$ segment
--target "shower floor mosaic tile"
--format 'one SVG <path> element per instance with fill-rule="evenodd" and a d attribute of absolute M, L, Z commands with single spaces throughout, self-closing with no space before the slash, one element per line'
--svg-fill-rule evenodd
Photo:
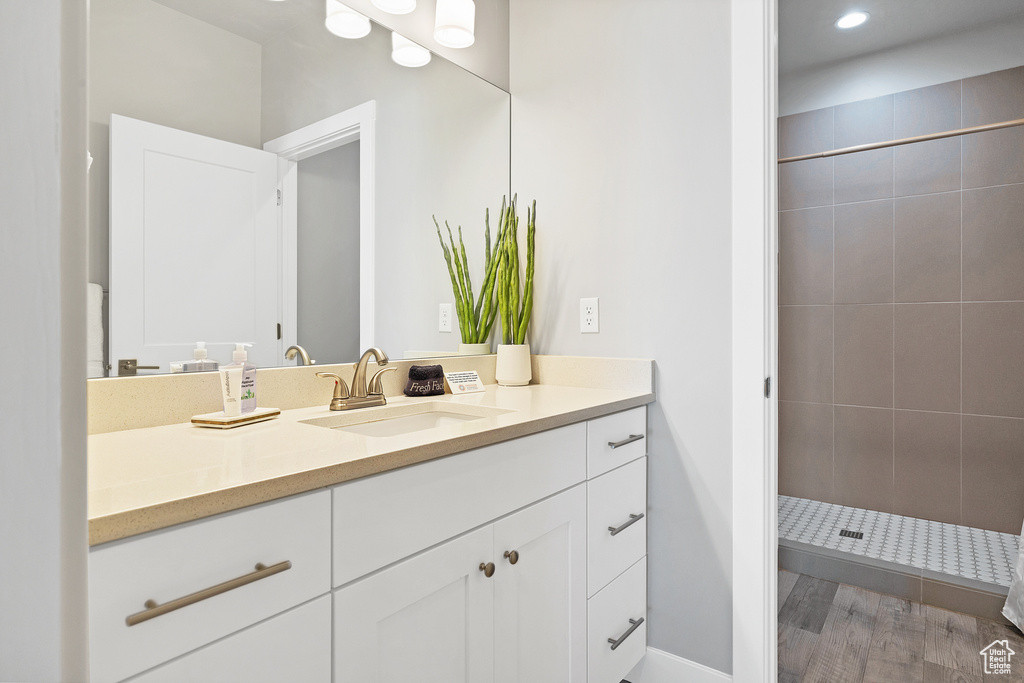
<path fill-rule="evenodd" d="M 1014 535 L 804 499 L 779 495 L 778 500 L 778 532 L 780 538 L 903 565 L 1006 587 L 1010 586 L 1013 565 L 1018 553 L 1019 537 Z M 840 530 L 863 531 L 863 539 L 840 536 Z"/>

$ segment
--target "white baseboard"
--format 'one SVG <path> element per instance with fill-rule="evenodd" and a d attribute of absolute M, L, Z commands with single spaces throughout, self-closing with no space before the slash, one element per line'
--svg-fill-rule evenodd
<path fill-rule="evenodd" d="M 731 676 L 703 665 L 654 648 L 648 647 L 645 656 L 626 678 L 631 683 L 731 683 Z"/>

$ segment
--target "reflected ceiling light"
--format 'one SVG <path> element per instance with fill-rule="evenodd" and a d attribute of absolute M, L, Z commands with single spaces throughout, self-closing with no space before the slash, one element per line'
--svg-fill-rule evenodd
<path fill-rule="evenodd" d="M 463 48 L 471 46 L 474 42 L 475 5 L 473 0 L 437 0 L 435 19 L 434 39 L 441 45 L 452 48 Z"/>
<path fill-rule="evenodd" d="M 355 39 L 365 37 L 371 30 L 370 22 L 368 18 L 336 0 L 326 0 L 326 13 L 325 26 L 332 33 L 343 38 Z"/>
<path fill-rule="evenodd" d="M 392 57 L 393 61 L 400 65 L 408 67 L 420 67 L 425 65 L 430 62 L 431 55 L 429 51 L 421 46 L 398 34 L 392 31 Z"/>
<path fill-rule="evenodd" d="M 372 4 L 379 9 L 385 12 L 398 15 L 407 14 L 415 10 L 416 6 L 416 0 L 371 0 Z"/>
<path fill-rule="evenodd" d="M 835 22 L 835 26 L 840 29 L 849 29 L 859 26 L 867 21 L 869 17 L 868 12 L 859 11 L 855 11 L 846 14 L 840 18 Z"/>

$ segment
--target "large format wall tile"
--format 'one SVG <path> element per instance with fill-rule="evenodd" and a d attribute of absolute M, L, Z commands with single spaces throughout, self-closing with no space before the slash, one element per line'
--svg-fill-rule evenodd
<path fill-rule="evenodd" d="M 963 415 L 963 525 L 1015 534 L 1020 534 L 1024 518 L 1024 454 L 1021 449 L 1024 442 L 1024 420 L 970 415 Z"/>
<path fill-rule="evenodd" d="M 831 206 L 833 202 L 833 188 L 834 158 L 814 159 L 779 165 L 778 171 L 779 193 L 779 207 L 782 211 L 820 206 Z"/>
<path fill-rule="evenodd" d="M 780 212 L 779 219 L 779 305 L 804 304 L 831 304 L 833 300 L 833 207 Z"/>
<path fill-rule="evenodd" d="M 834 146 L 834 113 L 832 108 L 827 108 L 781 117 L 778 123 L 778 151 L 780 158 L 797 156 L 831 150 Z"/>
<path fill-rule="evenodd" d="M 1008 129 L 964 136 L 963 159 L 963 188 L 985 187 L 1002 184 L 1024 182 L 1024 127 Z M 1019 67 L 963 80 L 963 125 L 967 127 L 1016 119 L 1024 117 L 1024 67 Z"/>
<path fill-rule="evenodd" d="M 833 406 L 829 404 L 779 401 L 779 450 L 786 453 L 786 457 L 779 460 L 779 493 L 783 495 L 833 502 L 832 478 L 833 474 Z"/>
<path fill-rule="evenodd" d="M 833 399 L 833 311 L 831 306 L 786 306 L 779 309 L 779 400 L 789 400 L 831 403 Z"/>
<path fill-rule="evenodd" d="M 836 500 L 839 504 L 888 512 L 893 512 L 893 411 L 888 409 L 853 407 L 836 405 L 835 410 L 835 480 L 834 485 Z"/>
<path fill-rule="evenodd" d="M 896 408 L 953 412 L 960 412 L 961 346 L 961 305 L 957 303 L 928 303 L 924 304 L 901 304 L 894 307 L 894 395 Z"/>
<path fill-rule="evenodd" d="M 835 403 L 864 406 L 893 407 L 893 307 L 889 305 L 844 305 L 835 307 Z"/>
<path fill-rule="evenodd" d="M 834 183 L 834 200 L 836 204 L 866 201 L 893 197 L 894 181 L 894 150 L 890 148 L 860 152 L 835 157 Z"/>
<path fill-rule="evenodd" d="M 900 302 L 947 302 L 960 300 L 961 278 L 961 193 L 955 192 L 897 199 L 895 203 L 895 301 Z"/>
<path fill-rule="evenodd" d="M 957 524 L 961 523 L 960 452 L 961 434 L 960 414 L 896 410 L 894 416 L 894 513 L 908 516 Z"/>
<path fill-rule="evenodd" d="M 959 138 L 950 138 L 895 147 L 895 196 L 905 196 L 959 190 L 961 177 L 961 142 Z M 896 94 L 894 106 L 894 139 L 902 138 L 957 129 L 961 127 L 961 81 L 955 81 Z"/>
<path fill-rule="evenodd" d="M 963 413 L 1002 416 L 1024 418 L 1024 302 L 1002 302 L 998 303 L 963 303 Z M 1024 462 L 1024 441 L 1017 445 Z"/>
<path fill-rule="evenodd" d="M 963 191 L 963 296 L 965 301 L 995 301 L 1024 300 L 1024 184 Z"/>
<path fill-rule="evenodd" d="M 891 200 L 835 206 L 835 303 L 881 303 L 893 301 L 893 204 Z"/>
<path fill-rule="evenodd" d="M 893 197 L 893 152 L 891 148 L 857 153 L 835 157 L 835 202 L 838 204 Z M 841 105 L 834 108 L 836 149 L 893 139 L 894 125 L 893 119 L 894 97 L 889 95 L 882 97 Z"/>
<path fill-rule="evenodd" d="M 779 194 L 779 209 L 784 210 L 831 205 L 833 201 L 833 159 L 817 159 L 780 165 L 778 170 Z M 833 121 L 833 110 L 829 108 L 779 118 L 778 133 L 779 154 L 782 158 L 831 150 L 834 146 Z"/>

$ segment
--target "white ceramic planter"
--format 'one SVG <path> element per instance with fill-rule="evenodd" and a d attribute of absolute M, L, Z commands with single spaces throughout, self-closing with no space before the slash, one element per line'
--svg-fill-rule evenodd
<path fill-rule="evenodd" d="M 491 353 L 491 347 L 489 342 L 485 343 L 460 343 L 458 351 L 460 355 L 483 355 Z"/>
<path fill-rule="evenodd" d="M 532 378 L 532 374 L 530 348 L 528 344 L 513 344 L 507 345 L 499 344 L 497 348 L 497 355 L 495 371 L 495 377 L 500 386 L 523 386 L 529 384 Z"/>

